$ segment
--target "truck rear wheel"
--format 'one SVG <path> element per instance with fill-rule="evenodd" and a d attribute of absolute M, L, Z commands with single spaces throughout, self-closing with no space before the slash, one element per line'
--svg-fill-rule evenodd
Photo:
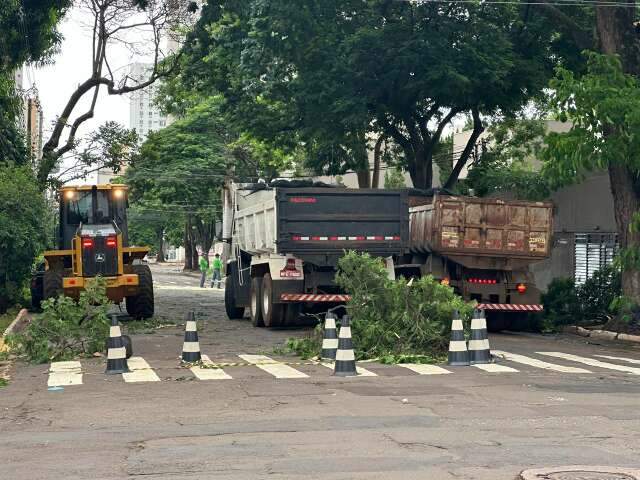
<path fill-rule="evenodd" d="M 262 278 L 258 277 L 252 277 L 251 288 L 250 314 L 252 323 L 254 327 L 264 327 L 261 305 L 262 289 Z"/>
<path fill-rule="evenodd" d="M 63 273 L 60 271 L 51 269 L 44 272 L 43 285 L 43 295 L 44 299 L 56 298 L 64 294 L 63 283 Z"/>
<path fill-rule="evenodd" d="M 138 294 L 134 296 L 126 297 L 126 308 L 129 315 L 137 319 L 144 319 L 153 317 L 154 313 L 154 296 L 152 274 L 148 265 L 133 265 L 132 268 L 133 273 L 137 274 L 139 279 Z"/>
<path fill-rule="evenodd" d="M 262 284 L 262 312 L 263 322 L 266 327 L 275 327 L 282 326 L 284 322 L 285 304 L 274 303 L 273 292 L 273 282 L 270 274 L 268 273 L 263 277 Z"/>
<path fill-rule="evenodd" d="M 227 275 L 227 279 L 225 283 L 225 294 L 224 298 L 225 302 L 225 310 L 228 318 L 233 320 L 234 319 L 242 319 L 244 316 L 245 307 L 236 307 L 236 301 L 233 278 Z"/>

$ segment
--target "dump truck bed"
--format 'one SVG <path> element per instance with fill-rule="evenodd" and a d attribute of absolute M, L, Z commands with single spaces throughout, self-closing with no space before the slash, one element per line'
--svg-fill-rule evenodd
<path fill-rule="evenodd" d="M 234 213 L 235 231 L 234 237 L 241 249 L 253 255 L 270 253 L 303 255 L 312 254 L 341 255 L 344 250 L 368 251 L 376 255 L 399 255 L 408 249 L 409 236 L 407 192 L 391 190 L 331 188 L 289 188 L 277 187 L 254 192 L 237 190 L 237 208 Z"/>
<path fill-rule="evenodd" d="M 544 202 L 508 201 L 473 197 L 436 195 L 427 204 L 410 207 L 410 247 L 412 251 L 423 253 L 434 253 L 450 257 L 467 257 L 464 263 L 473 263 L 472 257 L 496 257 L 535 261 L 549 256 L 552 230 L 552 204 Z"/>

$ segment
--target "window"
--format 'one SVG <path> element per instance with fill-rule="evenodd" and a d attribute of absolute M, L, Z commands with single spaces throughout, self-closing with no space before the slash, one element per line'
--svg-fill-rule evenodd
<path fill-rule="evenodd" d="M 163 120 L 162 119 L 159 123 L 161 127 L 164 127 L 166 124 L 167 123 Z"/>
<path fill-rule="evenodd" d="M 96 207 L 94 212 L 92 199 L 93 195 L 92 191 L 79 191 L 74 198 L 68 201 L 67 218 L 67 223 L 71 225 L 79 225 L 80 223 L 89 224 L 100 224 L 109 223 L 110 219 L 109 202 L 108 192 L 104 191 L 96 191 Z"/>
<path fill-rule="evenodd" d="M 591 278 L 596 271 L 605 266 L 611 265 L 618 250 L 617 238 L 617 234 L 613 233 L 594 234 L 579 233 L 575 234 L 574 247 L 574 278 L 577 285 L 583 284 L 587 279 Z"/>
<path fill-rule="evenodd" d="M 149 110 L 148 115 L 150 117 L 152 117 L 153 113 L 151 110 Z"/>

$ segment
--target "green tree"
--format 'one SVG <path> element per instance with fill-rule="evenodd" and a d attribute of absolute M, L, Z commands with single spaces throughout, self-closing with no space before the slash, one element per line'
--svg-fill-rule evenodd
<path fill-rule="evenodd" d="M 11 0 L 4 0 L 0 9 L 0 71 L 10 72 L 16 67 L 27 62 L 37 62 L 50 57 L 59 43 L 61 38 L 57 27 L 71 4 L 71 0 L 33 0 L 29 1 Z"/>
<path fill-rule="evenodd" d="M 551 134 L 547 141 L 545 172 L 558 186 L 574 182 L 582 178 L 585 172 L 604 169 L 608 171 L 612 189 L 619 242 L 624 254 L 632 260 L 640 257 L 635 253 L 640 247 L 640 232 L 633 228 L 633 217 L 640 209 L 640 137 L 636 134 L 640 129 L 640 79 L 624 73 L 621 59 L 589 52 L 587 72 L 580 77 L 565 69 L 559 69 L 557 79 L 551 84 L 555 91 L 555 105 L 561 116 L 569 119 L 574 127 L 566 134 Z M 640 262 L 631 261 L 626 264 L 622 274 L 622 290 L 625 295 L 640 303 Z"/>
<path fill-rule="evenodd" d="M 208 3 L 186 49 L 183 77 L 192 89 L 221 91 L 228 100 L 230 120 L 255 136 L 286 144 L 302 142 L 309 150 L 311 165 L 338 173 L 346 167 L 361 170 L 366 161 L 368 131 L 390 138 L 403 149 L 403 163 L 418 188 L 432 187 L 434 156 L 443 132 L 455 116 L 467 114 L 473 118 L 474 133 L 444 183 L 449 187 L 454 184 L 484 127 L 481 116 L 517 110 L 545 86 L 551 73 L 551 47 L 555 37 L 542 16 L 529 15 L 520 5 L 447 2 L 416 2 L 309 0 L 303 2 L 263 1 L 220 0 Z"/>
<path fill-rule="evenodd" d="M 33 260 L 41 250 L 45 241 L 45 232 L 41 222 L 45 215 L 45 205 L 44 198 L 38 190 L 35 180 L 29 167 L 0 166 L 0 313 L 4 313 L 10 303 L 19 300 L 24 282 L 29 275 Z"/>
<path fill-rule="evenodd" d="M 113 121 L 107 121 L 87 136 L 82 143 L 73 149 L 65 158 L 70 161 L 67 168 L 50 177 L 50 183 L 56 185 L 61 183 L 83 178 L 99 170 L 111 170 L 114 174 L 119 172 L 122 168 L 130 163 L 138 148 L 139 138 L 134 129 L 130 130 Z"/>
<path fill-rule="evenodd" d="M 477 196 L 483 197 L 498 193 L 508 193 L 521 200 L 542 200 L 549 197 L 551 190 L 548 180 L 536 170 L 535 161 L 540 157 L 544 144 L 544 138 L 546 134 L 544 121 L 536 118 L 514 118 L 506 118 L 496 123 L 488 128 L 488 135 L 483 141 L 478 155 L 470 166 L 468 175 L 460 189 L 463 193 L 469 193 L 471 188 Z"/>
<path fill-rule="evenodd" d="M 207 102 L 190 109 L 184 118 L 157 132 L 153 132 L 142 146 L 139 153 L 132 161 L 125 175 L 125 182 L 131 186 L 131 198 L 141 212 L 165 214 L 168 223 L 158 222 L 157 218 L 146 224 L 150 228 L 157 227 L 156 233 L 165 230 L 172 216 L 185 219 L 185 248 L 189 249 L 194 241 L 206 255 L 215 240 L 215 224 L 221 217 L 221 197 L 220 192 L 231 158 L 226 142 L 227 137 L 224 125 L 219 122 L 217 99 L 213 98 Z M 187 267 L 194 267 L 190 258 Z"/>

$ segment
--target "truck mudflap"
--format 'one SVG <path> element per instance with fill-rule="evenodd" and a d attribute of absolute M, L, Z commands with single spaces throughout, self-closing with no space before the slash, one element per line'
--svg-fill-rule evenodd
<path fill-rule="evenodd" d="M 499 311 L 534 312 L 539 312 L 543 311 L 543 306 L 539 304 L 503 304 L 484 303 L 476 305 L 479 310 Z"/>
<path fill-rule="evenodd" d="M 284 302 L 335 302 L 345 302 L 351 299 L 351 295 L 337 294 L 288 294 L 284 293 L 280 295 L 280 300 Z"/>

